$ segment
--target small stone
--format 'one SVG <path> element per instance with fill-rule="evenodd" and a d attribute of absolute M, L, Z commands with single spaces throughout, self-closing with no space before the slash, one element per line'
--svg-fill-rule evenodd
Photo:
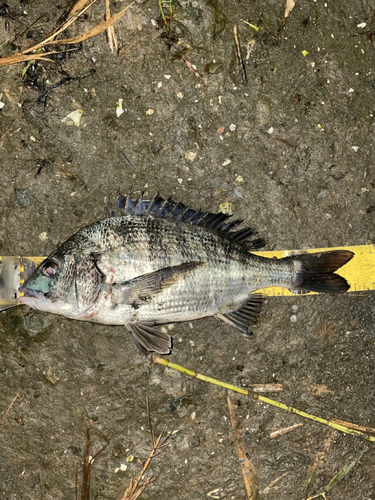
<path fill-rule="evenodd" d="M 149 116 L 153 115 L 154 114 L 154 110 L 151 108 L 150 108 L 146 111 L 146 115 Z"/>
<path fill-rule="evenodd" d="M 272 113 L 271 104 L 270 100 L 266 97 L 263 97 L 257 102 L 256 107 L 256 117 L 258 122 L 261 127 L 263 127 L 269 124 L 272 118 Z M 271 133 L 273 132 L 268 132 Z"/>
<path fill-rule="evenodd" d="M 44 371 L 43 374 L 44 374 L 46 379 L 53 384 L 55 384 L 60 380 L 60 376 L 59 378 L 50 368 L 46 370 L 48 371 Z"/>
<path fill-rule="evenodd" d="M 352 149 L 355 151 L 353 152 L 357 152 L 359 148 L 358 146 L 352 146 Z"/>
<path fill-rule="evenodd" d="M 223 70 L 223 64 L 221 63 L 212 62 L 205 65 L 205 71 L 209 74 L 217 74 L 222 72 Z"/>
<path fill-rule="evenodd" d="M 26 207 L 31 205 L 31 201 L 30 200 L 28 191 L 25 189 L 19 189 L 15 188 L 15 192 L 16 198 L 19 204 L 22 206 Z"/>
<path fill-rule="evenodd" d="M 297 317 L 296 315 L 292 315 L 290 318 L 290 320 L 293 324 L 294 323 L 297 321 Z"/>
<path fill-rule="evenodd" d="M 297 305 L 293 305 L 292 308 L 292 310 L 294 313 L 298 311 L 298 309 L 299 309 Z"/>
<path fill-rule="evenodd" d="M 236 130 L 236 125 L 232 123 L 231 123 L 229 127 L 229 130 L 233 132 Z"/>

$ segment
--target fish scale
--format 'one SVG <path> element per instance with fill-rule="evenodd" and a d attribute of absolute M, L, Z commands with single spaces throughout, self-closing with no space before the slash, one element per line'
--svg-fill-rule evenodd
<path fill-rule="evenodd" d="M 134 200 L 129 197 L 120 197 L 119 206 L 124 212 L 122 216 L 104 219 L 83 228 L 65 242 L 40 265 L 22 287 L 24 295 L 21 300 L 32 307 L 83 321 L 126 326 L 139 350 L 146 354 L 152 352 L 169 353 L 172 339 L 158 326 L 167 323 L 191 320 L 213 315 L 246 333 L 256 320 L 264 300 L 256 291 L 269 286 L 281 286 L 289 289 L 338 293 L 349 289 L 346 280 L 334 272 L 352 258 L 352 252 L 341 251 L 293 256 L 280 259 L 269 259 L 250 253 L 264 243 L 251 228 L 237 229 L 241 221 L 228 221 L 229 215 L 197 211 L 157 195 L 151 200 Z"/>

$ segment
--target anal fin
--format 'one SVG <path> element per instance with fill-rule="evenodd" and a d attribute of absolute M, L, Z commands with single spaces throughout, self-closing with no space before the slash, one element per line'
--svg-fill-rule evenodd
<path fill-rule="evenodd" d="M 169 354 L 172 347 L 172 338 L 166 333 L 161 330 L 154 322 L 141 321 L 139 322 L 132 322 L 125 324 L 139 352 L 143 354 L 148 355 L 154 352 L 161 354 Z"/>
<path fill-rule="evenodd" d="M 259 315 L 263 304 L 265 300 L 264 296 L 260 294 L 252 294 L 245 302 L 241 304 L 238 308 L 231 312 L 217 315 L 217 317 L 226 323 L 238 329 L 244 333 L 248 334 L 251 326 L 256 324 Z"/>

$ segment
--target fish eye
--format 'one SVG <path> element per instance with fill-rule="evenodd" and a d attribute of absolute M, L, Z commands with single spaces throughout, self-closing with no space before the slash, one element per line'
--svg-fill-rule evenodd
<path fill-rule="evenodd" d="M 58 265 L 56 262 L 52 261 L 48 261 L 44 266 L 42 270 L 42 272 L 45 276 L 50 277 L 51 277 L 56 274 L 56 273 L 58 269 Z"/>

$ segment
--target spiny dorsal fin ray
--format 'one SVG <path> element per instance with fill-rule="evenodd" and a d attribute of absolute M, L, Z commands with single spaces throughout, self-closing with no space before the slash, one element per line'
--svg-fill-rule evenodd
<path fill-rule="evenodd" d="M 164 200 L 158 192 L 152 200 L 133 199 L 129 196 L 119 196 L 117 205 L 121 210 L 124 215 L 139 216 L 151 215 L 158 218 L 166 218 L 173 221 L 192 224 L 216 231 L 243 245 L 248 250 L 254 250 L 264 247 L 264 240 L 259 238 L 251 240 L 257 233 L 252 228 L 248 227 L 235 231 L 234 229 L 241 224 L 243 220 L 226 221 L 232 216 L 222 213 L 203 212 L 202 210 L 195 210 L 187 206 L 180 202 L 174 202 L 171 198 Z"/>

